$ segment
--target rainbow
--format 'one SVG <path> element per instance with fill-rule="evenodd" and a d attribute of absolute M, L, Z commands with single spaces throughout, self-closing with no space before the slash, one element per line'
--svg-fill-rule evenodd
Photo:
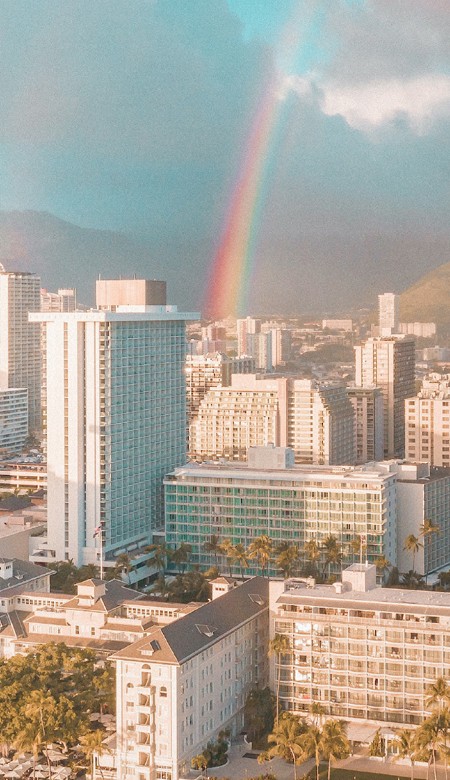
<path fill-rule="evenodd" d="M 264 202 L 264 186 L 274 138 L 283 104 L 280 94 L 280 85 L 275 78 L 265 90 L 248 136 L 238 178 L 232 192 L 230 205 L 219 244 L 211 267 L 203 309 L 206 317 L 217 319 L 245 313 L 252 280 L 261 212 Z M 286 55 L 284 59 L 293 64 L 299 48 L 299 29 L 306 33 L 311 32 L 310 25 L 299 17 L 303 4 L 299 3 L 295 9 L 295 13 L 284 27 L 281 37 L 281 51 Z M 315 24 L 314 12 L 308 22 Z"/>

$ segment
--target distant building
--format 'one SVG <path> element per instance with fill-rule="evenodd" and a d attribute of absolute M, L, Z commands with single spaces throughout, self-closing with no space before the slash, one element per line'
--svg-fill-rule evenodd
<path fill-rule="evenodd" d="M 41 312 L 70 312 L 75 311 L 77 307 L 76 294 L 76 290 L 72 288 L 61 288 L 55 293 L 50 292 L 45 289 L 41 289 L 40 293 L 41 307 Z"/>
<path fill-rule="evenodd" d="M 237 319 L 237 331 L 238 355 L 246 355 L 250 354 L 247 341 L 247 336 L 261 333 L 261 320 L 250 317 L 246 317 L 245 319 Z"/>
<path fill-rule="evenodd" d="M 195 416 L 202 400 L 209 390 L 218 386 L 230 386 L 232 373 L 241 374 L 255 373 L 255 358 L 244 356 L 238 358 L 230 357 L 221 353 L 203 355 L 186 355 L 186 384 L 188 421 L 191 421 Z"/>
<path fill-rule="evenodd" d="M 379 387 L 383 393 L 384 413 L 384 451 L 385 457 L 402 457 L 404 452 L 404 441 L 405 429 L 404 406 L 405 399 L 415 394 L 415 343 L 414 338 L 403 335 L 394 335 L 389 337 L 369 338 L 362 344 L 355 347 L 356 364 L 355 371 L 355 386 L 360 387 Z"/>
<path fill-rule="evenodd" d="M 385 293 L 378 296 L 379 304 L 379 335 L 382 337 L 389 336 L 398 332 L 399 314 L 399 296 L 393 293 Z"/>
<path fill-rule="evenodd" d="M 259 576 L 221 594 L 219 588 L 215 589 L 215 599 L 164 627 L 156 627 L 144 638 L 112 656 L 116 670 L 117 751 L 114 756 L 99 759 L 106 769 L 113 764 L 117 778 L 138 777 L 147 780 L 154 778 L 177 780 L 186 776 L 191 767 L 191 759 L 205 748 L 210 739 L 216 739 L 221 730 L 230 729 L 232 740 L 240 734 L 244 726 L 244 705 L 249 692 L 256 686 L 264 688 L 268 681 L 268 580 Z"/>
<path fill-rule="evenodd" d="M 114 311 L 121 306 L 165 306 L 167 302 L 166 285 L 166 281 L 161 281 L 141 279 L 100 279 L 96 281 L 96 308 L 99 310 L 107 310 Z"/>
<path fill-rule="evenodd" d="M 418 725 L 430 714 L 428 687 L 441 677 L 450 678 L 450 594 L 376 587 L 376 566 L 355 564 L 342 572 L 342 581 L 331 585 L 317 585 L 313 581 L 292 580 L 270 582 L 271 638 L 278 634 L 289 638 L 291 651 L 273 659 L 271 670 L 271 688 L 280 680 L 280 699 L 282 708 L 300 715 L 309 715 L 313 703 L 320 702 L 326 717 L 341 718 L 349 721 L 349 733 L 359 723 L 375 725 L 367 740 L 371 741 L 379 725 L 403 726 Z"/>
<path fill-rule="evenodd" d="M 272 444 L 290 447 L 295 451 L 296 462 L 326 464 L 355 463 L 354 418 L 353 408 L 347 397 L 345 386 L 333 384 L 320 384 L 312 381 L 287 378 L 267 378 L 256 375 L 241 375 L 233 374 L 230 387 L 219 387 L 209 391 L 201 401 L 196 418 L 190 426 L 190 453 L 192 458 L 199 460 L 211 459 L 246 460 L 248 447 Z"/>
<path fill-rule="evenodd" d="M 352 332 L 353 328 L 353 323 L 352 319 L 322 319 L 322 329 L 341 330 L 347 332 Z"/>
<path fill-rule="evenodd" d="M 263 333 L 259 332 L 254 334 L 247 334 L 246 341 L 246 354 L 254 357 L 257 369 L 269 372 L 272 371 L 273 365 L 273 360 L 272 353 L 273 343 L 271 331 Z"/>
<path fill-rule="evenodd" d="M 405 454 L 407 458 L 414 460 L 425 460 L 435 466 L 450 467 L 450 375 L 431 374 L 423 380 L 421 389 L 417 395 L 405 401 Z"/>
<path fill-rule="evenodd" d="M 411 322 L 409 323 L 400 323 L 398 332 L 403 334 L 412 335 L 416 337 L 425 338 L 430 338 L 436 335 L 436 324 L 432 322 Z"/>
<path fill-rule="evenodd" d="M 361 464 L 371 461 L 381 461 L 384 456 L 384 420 L 383 397 L 381 388 L 357 387 L 347 387 L 347 395 L 353 407 L 355 416 L 356 456 L 356 462 Z"/>
<path fill-rule="evenodd" d="M 40 308 L 40 278 L 33 273 L 14 271 L 5 271 L 0 264 L 0 389 L 26 388 L 28 392 L 28 423 L 30 432 L 41 432 L 41 384 L 42 362 L 39 324 L 28 322 L 28 312 L 38 312 Z"/>
<path fill-rule="evenodd" d="M 103 555 L 110 560 L 125 550 L 136 550 L 151 543 L 153 531 L 163 525 L 162 478 L 168 471 L 186 461 L 185 322 L 198 316 L 178 312 L 175 306 L 118 306 L 116 310 L 64 313 L 46 313 L 33 315 L 33 321 L 44 323 L 46 328 L 47 365 L 53 379 L 47 386 L 48 540 L 58 560 L 72 559 L 76 565 L 99 562 L 100 551 L 98 536 L 103 529 Z"/>
<path fill-rule="evenodd" d="M 26 388 L 16 388 L 0 389 L 0 458 L 20 452 L 23 448 L 28 435 L 28 392 Z"/>
<path fill-rule="evenodd" d="M 275 367 L 284 365 L 291 360 L 292 354 L 292 332 L 290 329 L 280 328 L 270 329 L 272 341 L 271 349 L 272 355 L 272 365 Z"/>

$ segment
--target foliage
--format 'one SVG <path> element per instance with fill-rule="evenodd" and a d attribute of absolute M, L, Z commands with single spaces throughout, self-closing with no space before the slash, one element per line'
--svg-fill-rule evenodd
<path fill-rule="evenodd" d="M 402 576 L 401 583 L 403 588 L 415 590 L 422 589 L 426 588 L 425 582 L 423 577 L 413 570 L 411 570 Z"/>
<path fill-rule="evenodd" d="M 212 569 L 206 572 L 201 572 L 197 567 L 192 570 L 185 573 L 177 575 L 167 588 L 169 601 L 185 603 L 193 601 L 200 601 L 205 602 L 209 600 L 211 596 L 211 588 L 209 580 L 214 579 L 217 575 L 217 569 Z"/>
<path fill-rule="evenodd" d="M 273 638 L 269 643 L 269 656 L 275 655 L 276 659 L 276 678 L 277 682 L 276 699 L 276 724 L 278 724 L 280 707 L 279 702 L 279 697 L 281 678 L 281 670 L 280 666 L 281 660 L 281 656 L 288 654 L 291 650 L 291 645 L 290 638 L 285 634 L 280 634 L 276 633 Z"/>
<path fill-rule="evenodd" d="M 375 757 L 380 757 L 384 756 L 384 749 L 382 740 L 381 735 L 381 731 L 382 730 L 378 729 L 375 734 L 371 743 L 369 747 L 369 755 Z"/>
<path fill-rule="evenodd" d="M 306 722 L 291 714 L 287 713 L 283 713 L 273 731 L 268 737 L 269 748 L 258 756 L 258 762 L 262 763 L 276 756 L 293 763 L 294 771 L 294 780 L 296 780 L 296 764 L 305 756 L 305 752 L 302 740 L 308 730 Z"/>
<path fill-rule="evenodd" d="M 248 557 L 251 559 L 256 559 L 261 571 L 262 576 L 264 576 L 271 558 L 273 545 L 270 537 L 266 535 L 261 535 L 252 541 L 248 548 Z"/>
<path fill-rule="evenodd" d="M 223 766 L 226 762 L 228 757 L 230 731 L 226 729 L 219 732 L 217 740 L 212 740 L 208 741 L 206 748 L 199 754 L 192 759 L 191 764 L 192 768 L 204 771 L 206 768 Z"/>
<path fill-rule="evenodd" d="M 246 699 L 244 712 L 245 716 L 245 727 L 251 742 L 256 742 L 260 741 L 263 735 L 270 733 L 273 727 L 276 703 L 275 698 L 269 688 L 267 687 L 263 689 L 255 688 L 251 690 Z"/>
<path fill-rule="evenodd" d="M 50 567 L 55 573 L 51 578 L 51 587 L 52 591 L 61 592 L 73 595 L 76 591 L 76 584 L 88 579 L 94 578 L 99 576 L 99 572 L 98 567 L 93 564 L 85 565 L 79 568 L 75 566 L 72 560 L 52 563 Z"/>
<path fill-rule="evenodd" d="M 7 660 L 0 660 L 0 731 L 2 743 L 8 746 L 29 740 L 37 745 L 46 742 L 59 742 L 65 744 L 73 744 L 90 729 L 89 713 L 103 705 L 111 709 L 114 705 L 114 677 L 110 665 L 99 666 L 96 655 L 88 649 L 70 648 L 63 644 L 48 643 L 24 656 L 19 655 Z"/>

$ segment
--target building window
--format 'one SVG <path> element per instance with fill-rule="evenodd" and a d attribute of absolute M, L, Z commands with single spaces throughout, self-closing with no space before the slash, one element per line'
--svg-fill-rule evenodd
<path fill-rule="evenodd" d="M 167 697 L 167 688 L 164 686 L 160 688 L 160 697 Z"/>

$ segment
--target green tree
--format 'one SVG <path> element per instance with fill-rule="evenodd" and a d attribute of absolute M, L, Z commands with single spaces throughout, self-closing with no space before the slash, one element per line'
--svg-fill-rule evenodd
<path fill-rule="evenodd" d="M 342 551 L 337 539 L 335 536 L 330 535 L 323 542 L 324 561 L 323 570 L 323 576 L 325 576 L 325 570 L 328 566 L 328 575 L 330 578 L 331 572 L 331 566 L 340 566 L 342 562 Z"/>
<path fill-rule="evenodd" d="M 220 548 L 220 554 L 224 556 L 227 560 L 228 565 L 229 569 L 229 577 L 232 578 L 232 568 L 233 546 L 231 540 L 227 538 L 221 543 Z"/>
<path fill-rule="evenodd" d="M 292 715 L 285 713 L 279 720 L 273 731 L 268 737 L 269 748 L 258 756 L 258 762 L 262 763 L 274 757 L 279 757 L 288 761 L 292 761 L 294 770 L 294 780 L 297 780 L 296 765 L 303 758 L 304 754 L 302 739 L 304 737 L 306 726 L 304 722 Z"/>
<path fill-rule="evenodd" d="M 149 552 L 153 552 L 153 560 L 157 567 L 159 573 L 163 573 L 166 567 L 168 562 L 171 558 L 171 554 L 172 552 L 168 546 L 165 542 L 157 544 L 151 544 L 144 549 Z"/>
<path fill-rule="evenodd" d="M 241 578 L 243 579 L 244 575 L 244 570 L 248 568 L 249 562 L 249 556 L 246 549 L 243 544 L 237 542 L 237 544 L 229 548 L 229 553 L 230 561 L 232 565 L 239 566 Z"/>
<path fill-rule="evenodd" d="M 350 754 L 350 744 L 346 734 L 344 724 L 340 721 L 334 719 L 330 719 L 325 722 L 322 730 L 320 740 L 320 750 L 323 757 L 328 763 L 328 780 L 330 780 L 331 774 L 331 767 L 332 761 L 346 759 Z"/>
<path fill-rule="evenodd" d="M 95 755 L 101 756 L 106 752 L 110 753 L 111 751 L 104 742 L 105 736 L 105 731 L 98 729 L 81 736 L 79 741 L 82 751 L 86 758 L 87 763 L 90 763 L 91 769 L 91 778 L 94 778 L 94 767 Z M 103 777 L 103 772 L 100 765 L 99 767 L 101 776 Z"/>
<path fill-rule="evenodd" d="M 276 633 L 273 638 L 269 643 L 269 651 L 268 649 L 269 656 L 275 656 L 275 664 L 277 685 L 276 690 L 276 716 L 275 725 L 277 726 L 279 721 L 280 701 L 279 702 L 280 694 L 281 672 L 281 657 L 291 652 L 291 642 L 289 637 L 285 634 Z"/>
<path fill-rule="evenodd" d="M 406 729 L 402 729 L 396 736 L 392 743 L 397 749 L 399 758 L 402 759 L 408 758 L 411 762 L 411 780 L 414 780 L 414 769 L 417 752 L 417 747 L 415 735 L 413 731 Z"/>
<path fill-rule="evenodd" d="M 441 676 L 436 678 L 435 682 L 429 685 L 426 690 L 426 696 L 425 703 L 426 707 L 436 710 L 440 713 L 442 712 L 446 705 L 450 704 L 450 687 L 444 677 Z"/>
<path fill-rule="evenodd" d="M 248 555 L 250 559 L 256 559 L 261 571 L 262 576 L 264 576 L 271 558 L 272 550 L 272 541 L 268 535 L 261 535 L 253 540 L 248 547 Z"/>
<path fill-rule="evenodd" d="M 164 574 L 160 573 L 154 582 L 149 592 L 159 595 L 163 598 L 167 598 L 170 593 L 170 587 L 167 583 L 166 578 Z"/>
<path fill-rule="evenodd" d="M 218 535 L 212 534 L 209 540 L 204 543 L 204 548 L 206 552 L 211 553 L 214 557 L 214 561 L 217 568 L 218 565 L 218 558 L 222 553 L 222 544 L 220 539 Z"/>
<path fill-rule="evenodd" d="M 274 714 L 276 710 L 276 700 L 269 688 L 267 687 L 263 689 L 257 688 L 253 688 L 248 695 L 245 704 L 244 714 L 245 716 L 245 726 L 248 732 L 249 737 L 252 742 L 259 741 L 263 734 L 272 732 L 274 724 Z"/>
<path fill-rule="evenodd" d="M 423 545 L 419 540 L 414 534 L 409 534 L 405 539 L 403 549 L 404 550 L 412 554 L 412 571 L 415 571 L 415 559 L 417 554 Z"/>
<path fill-rule="evenodd" d="M 320 761 L 323 753 L 322 734 L 321 730 L 315 724 L 310 724 L 301 738 L 300 743 L 305 758 L 314 758 L 316 770 L 316 780 L 319 780 L 319 773 Z"/>
<path fill-rule="evenodd" d="M 133 568 L 132 562 L 130 556 L 126 553 L 120 553 L 115 560 L 115 564 L 113 570 L 113 578 L 120 577 L 125 574 L 127 583 L 130 584 L 130 573 Z"/>
<path fill-rule="evenodd" d="M 179 547 L 172 551 L 171 558 L 172 562 L 181 570 L 181 574 L 184 574 L 188 563 L 190 560 L 192 553 L 192 545 L 184 542 L 182 542 Z"/>
<path fill-rule="evenodd" d="M 294 544 L 287 542 L 283 542 L 277 546 L 275 553 L 276 553 L 275 564 L 282 572 L 285 579 L 293 576 L 297 568 L 300 557 L 298 547 Z"/>
<path fill-rule="evenodd" d="M 320 560 L 321 554 L 320 548 L 316 540 L 312 539 L 306 542 L 303 549 L 307 560 L 309 561 L 312 566 L 315 573 L 317 573 L 318 561 Z"/>
<path fill-rule="evenodd" d="M 388 571 L 391 565 L 389 560 L 382 554 L 375 559 L 374 563 L 376 567 L 378 574 L 383 575 Z"/>
<path fill-rule="evenodd" d="M 431 755 L 433 766 L 434 780 L 437 780 L 436 761 L 436 755 L 442 730 L 442 723 L 441 716 L 436 712 L 424 720 L 416 732 L 416 737 L 417 743 L 420 748 L 425 748 Z"/>

